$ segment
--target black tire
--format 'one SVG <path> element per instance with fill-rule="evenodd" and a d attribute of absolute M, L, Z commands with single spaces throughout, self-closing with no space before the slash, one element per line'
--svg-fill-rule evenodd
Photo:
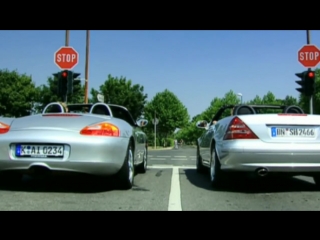
<path fill-rule="evenodd" d="M 196 168 L 197 172 L 201 174 L 206 173 L 208 169 L 204 166 L 203 167 L 202 160 L 202 159 L 199 152 L 199 149 L 197 149 L 197 154 L 196 158 L 197 156 L 196 163 Z"/>
<path fill-rule="evenodd" d="M 313 178 L 316 186 L 318 190 L 319 189 L 320 191 L 320 176 L 314 176 Z"/>
<path fill-rule="evenodd" d="M 129 145 L 127 150 L 127 154 L 125 158 L 123 166 L 117 174 L 116 179 L 116 184 L 118 188 L 124 190 L 128 190 L 132 188 L 134 184 L 134 180 L 135 172 L 133 156 L 134 157 L 132 150 L 132 146 L 130 145 Z"/>
<path fill-rule="evenodd" d="M 211 154 L 210 167 L 210 180 L 212 187 L 217 188 L 218 188 L 222 187 L 225 179 L 225 174 L 221 169 L 221 165 L 217 154 L 215 149 L 213 149 Z M 213 174 L 212 170 L 213 172 L 214 170 L 214 177 L 212 176 Z"/>
<path fill-rule="evenodd" d="M 140 173 L 146 173 L 148 164 L 148 150 L 146 146 L 143 158 L 143 162 L 137 166 L 137 172 Z"/>

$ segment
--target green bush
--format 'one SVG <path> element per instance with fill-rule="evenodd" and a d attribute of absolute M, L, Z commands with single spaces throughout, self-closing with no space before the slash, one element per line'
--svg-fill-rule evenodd
<path fill-rule="evenodd" d="M 167 138 L 166 141 L 166 146 L 169 147 L 173 147 L 174 145 L 174 139 L 170 138 Z"/>

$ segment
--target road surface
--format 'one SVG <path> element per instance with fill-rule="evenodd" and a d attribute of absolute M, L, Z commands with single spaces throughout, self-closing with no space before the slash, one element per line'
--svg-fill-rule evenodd
<path fill-rule="evenodd" d="M 198 175 L 195 170 L 195 148 L 189 148 L 149 151 L 150 168 L 146 174 L 136 175 L 135 186 L 132 190 L 126 191 L 113 190 L 110 186 L 100 185 L 92 179 L 84 178 L 79 179 L 58 177 L 44 181 L 25 177 L 22 182 L 16 185 L 2 183 L 0 187 L 0 210 L 110 210 L 158 210 L 162 211 L 173 210 L 179 211 L 184 210 L 196 211 L 201 210 L 240 210 L 244 211 L 253 210 L 320 210 L 320 192 L 315 189 L 313 180 L 307 177 L 276 179 L 272 179 L 261 182 L 246 180 L 238 181 L 219 191 L 211 188 L 207 175 Z"/>

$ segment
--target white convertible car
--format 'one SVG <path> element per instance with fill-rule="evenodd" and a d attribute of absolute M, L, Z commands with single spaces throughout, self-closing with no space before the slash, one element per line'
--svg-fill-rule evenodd
<path fill-rule="evenodd" d="M 197 122 L 197 127 L 205 129 L 205 131 L 197 141 L 197 171 L 201 173 L 206 172 L 209 168 L 211 183 L 215 186 L 219 186 L 228 174 L 236 173 L 253 173 L 260 177 L 264 177 L 274 173 L 287 174 L 292 176 L 299 175 L 304 175 L 313 177 L 317 186 L 320 186 L 320 138 L 319 134 L 320 124 L 320 115 L 313 115 L 305 114 L 301 108 L 297 106 L 252 105 L 229 105 L 221 108 L 209 123 L 205 120 Z M 227 117 L 221 118 L 226 111 L 230 114 L 230 109 L 233 109 L 233 115 Z M 214 124 L 211 122 L 218 121 Z"/>

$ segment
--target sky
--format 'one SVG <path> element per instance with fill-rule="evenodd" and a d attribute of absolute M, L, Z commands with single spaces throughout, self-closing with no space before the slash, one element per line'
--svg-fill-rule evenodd
<path fill-rule="evenodd" d="M 287 95 L 298 97 L 295 73 L 301 72 L 306 69 L 298 62 L 298 51 L 306 42 L 306 30 L 294 31 L 219 31 L 215 30 L 205 31 L 150 31 L 129 31 L 91 30 L 90 35 L 89 78 L 89 89 L 94 88 L 98 89 L 105 81 L 110 73 L 114 77 L 125 77 L 134 83 L 144 86 L 144 92 L 148 94 L 148 100 L 152 100 L 156 93 L 161 92 L 167 89 L 173 92 L 186 107 L 191 117 L 201 113 L 207 108 L 215 97 L 222 97 L 230 90 L 242 94 L 244 101 L 252 99 L 257 95 L 262 96 L 269 91 L 273 92 L 277 98 L 283 98 Z M 25 73 L 32 76 L 34 82 L 38 85 L 45 84 L 48 77 L 60 70 L 54 63 L 54 52 L 65 44 L 65 30 L 20 31 L 14 30 L 6 31 L 0 30 L 0 65 L 2 69 L 17 70 L 20 74 Z M 85 75 L 85 63 L 86 31 L 70 30 L 70 45 L 78 51 L 80 57 L 78 65 L 72 70 L 80 73 L 83 79 Z M 311 33 L 311 42 L 320 47 L 320 31 L 313 31 Z"/>

